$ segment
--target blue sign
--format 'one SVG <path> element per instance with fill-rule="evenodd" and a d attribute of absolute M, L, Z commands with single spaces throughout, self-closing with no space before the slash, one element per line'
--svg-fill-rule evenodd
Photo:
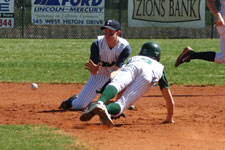
<path fill-rule="evenodd" d="M 14 26 L 14 0 L 1 0 L 0 3 L 0 28 L 13 28 Z"/>
<path fill-rule="evenodd" d="M 32 0 L 32 23 L 33 23 L 37 25 L 99 25 L 99 26 L 104 24 L 104 13 L 105 1 L 103 0 L 51 0 Z"/>

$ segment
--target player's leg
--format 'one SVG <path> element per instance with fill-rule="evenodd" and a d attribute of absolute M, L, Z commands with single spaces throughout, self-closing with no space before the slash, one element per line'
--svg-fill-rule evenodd
<path fill-rule="evenodd" d="M 80 120 L 83 121 L 88 121 L 93 117 L 96 115 L 99 115 L 101 121 L 103 125 L 106 125 L 108 127 L 112 127 L 113 125 L 113 124 L 110 114 L 109 114 L 105 105 L 102 101 L 98 101 L 96 102 L 91 104 L 86 111 L 82 112 L 81 117 L 80 115 Z"/>
<path fill-rule="evenodd" d="M 146 80 L 141 77 L 139 77 L 133 82 L 129 85 L 124 93 L 121 97 L 121 98 L 116 101 L 116 104 L 119 104 L 121 109 L 119 114 L 116 115 L 119 115 L 126 110 L 133 104 L 143 95 L 152 88 L 153 84 Z M 112 112 L 112 110 L 107 110 L 110 112 Z"/>
<path fill-rule="evenodd" d="M 192 48 L 188 46 L 189 47 L 186 47 L 183 51 L 178 57 L 176 61 L 174 66 L 177 67 L 181 64 L 185 62 L 190 62 L 191 59 L 198 59 L 208 61 L 214 62 L 216 53 L 212 51 L 199 52 L 195 52 Z"/>
<path fill-rule="evenodd" d="M 111 103 L 106 106 L 108 113 L 112 115 L 113 116 L 118 116 L 116 115 L 120 114 L 121 110 L 121 106 L 118 104 L 114 102 Z"/>
<path fill-rule="evenodd" d="M 207 61 L 214 62 L 221 64 L 225 64 L 225 27 L 223 26 L 217 26 L 218 33 L 220 34 L 220 53 L 215 53 L 217 52 L 212 51 L 196 52 L 191 49 L 190 47 L 186 47 L 179 57 L 178 58 L 175 64 L 175 68 L 176 67 L 180 64 L 185 63 L 183 62 L 188 62 L 192 59 L 198 59 Z"/>
<path fill-rule="evenodd" d="M 139 73 L 133 81 L 128 85 L 126 89 L 122 95 L 115 103 L 111 103 L 106 106 L 108 113 L 112 115 L 111 116 L 115 117 L 120 116 L 123 112 L 123 111 L 127 109 L 133 104 L 145 93 L 149 90 L 150 90 L 153 85 L 152 80 L 152 78 L 150 74 L 148 75 L 146 75 Z M 114 86 L 117 87 L 119 86 Z M 112 84 L 113 86 L 113 83 Z"/>
<path fill-rule="evenodd" d="M 109 102 L 108 101 L 116 96 L 118 92 L 116 88 L 114 86 L 110 85 L 106 86 L 106 87 L 102 94 L 99 98 L 98 101 L 103 101 L 105 103 Z"/>
<path fill-rule="evenodd" d="M 134 67 L 131 65 L 127 65 L 127 66 L 122 68 L 118 74 L 112 79 L 111 83 L 108 84 L 102 94 L 98 100 L 98 101 L 102 101 L 106 104 L 109 100 L 113 98 L 120 92 L 128 86 L 135 78 L 138 72 L 138 70 Z"/>
<path fill-rule="evenodd" d="M 215 60 L 216 63 L 221 64 L 225 64 L 225 33 L 224 35 L 220 37 L 220 53 L 216 53 Z"/>
<path fill-rule="evenodd" d="M 72 106 L 73 104 L 74 109 L 83 109 L 87 107 L 97 95 L 96 90 L 103 86 L 109 79 L 109 76 L 104 75 L 100 74 L 96 74 L 98 75 L 90 75 L 90 76 L 87 82 L 76 99 L 72 101 Z"/>
<path fill-rule="evenodd" d="M 124 94 L 117 100 L 119 101 L 113 102 L 111 103 L 106 106 L 108 114 L 110 114 L 112 119 L 114 118 L 115 119 L 122 117 L 121 116 L 125 117 L 125 114 L 123 113 L 126 109 L 130 108 L 130 106 L 136 102 L 144 93 L 151 89 L 151 88 L 153 84 L 151 84 L 147 81 L 142 80 L 140 81 L 145 81 L 141 83 L 141 82 L 137 80 L 137 82 L 132 82 L 124 92 Z M 137 89 L 137 83 L 142 85 Z M 139 89 L 141 91 L 138 91 Z M 137 93 L 134 92 L 136 92 L 137 90 Z"/>
<path fill-rule="evenodd" d="M 199 59 L 214 62 L 221 64 L 225 64 L 225 26 L 217 26 L 217 30 L 220 35 L 220 53 L 217 53 L 212 51 L 198 52 L 194 52 L 190 47 L 186 47 L 183 52 L 179 55 L 174 65 L 176 67 L 177 67 L 181 64 L 185 62 L 190 62 L 191 59 Z"/>
<path fill-rule="evenodd" d="M 217 30 L 220 35 L 220 53 L 217 53 L 212 51 L 198 52 L 194 52 L 190 47 L 186 47 L 182 53 L 179 56 L 176 61 L 175 66 L 176 67 L 177 67 L 181 64 L 185 62 L 189 62 L 192 59 L 198 59 L 208 61 L 215 62 L 221 64 L 225 64 L 225 26 L 217 26 Z"/>
<path fill-rule="evenodd" d="M 118 74 L 113 78 L 111 83 L 107 86 L 106 87 L 99 99 L 88 108 L 88 110 L 84 111 L 81 115 L 80 120 L 82 121 L 86 121 L 90 120 L 93 116 L 98 115 L 99 115 L 101 121 L 108 126 L 109 125 L 111 125 L 112 121 L 110 116 L 105 106 L 105 102 L 106 103 L 111 99 L 117 95 L 117 93 L 124 89 L 128 85 L 133 81 L 136 76 L 138 71 L 137 70 L 136 68 L 131 66 L 132 67 L 127 66 L 126 68 L 122 68 Z M 104 106 L 101 105 L 103 104 Z"/>
<path fill-rule="evenodd" d="M 212 51 L 207 51 L 205 52 L 194 52 L 190 57 L 190 59 L 201 59 L 202 60 L 214 62 L 216 53 Z"/>
<path fill-rule="evenodd" d="M 106 81 L 109 80 L 109 76 L 104 75 L 100 74 L 94 76 L 92 75 L 91 74 L 87 82 L 82 89 L 79 95 L 75 95 L 62 102 L 59 108 L 64 110 L 69 109 L 73 106 L 74 109 L 77 110 L 81 110 L 87 107 L 96 96 L 97 95 L 96 90 L 103 86 Z"/>
<path fill-rule="evenodd" d="M 68 110 L 72 108 L 72 101 L 78 97 L 78 95 L 76 94 L 72 96 L 65 100 L 60 104 L 59 109 L 66 110 Z"/>
<path fill-rule="evenodd" d="M 143 85 L 143 90 L 137 93 L 134 93 L 134 90 L 139 90 L 137 89 L 131 85 L 126 91 L 127 91 L 127 93 L 125 92 L 123 96 L 117 101 L 115 103 L 111 103 L 106 106 L 108 112 L 112 117 L 116 118 L 122 114 L 123 114 L 123 112 L 127 109 L 133 104 L 146 92 L 151 89 L 152 85 L 148 83 L 144 87 Z M 145 83 L 147 83 L 146 81 Z"/>

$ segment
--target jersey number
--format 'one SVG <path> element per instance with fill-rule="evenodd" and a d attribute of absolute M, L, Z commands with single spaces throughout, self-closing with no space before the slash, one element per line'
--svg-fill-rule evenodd
<path fill-rule="evenodd" d="M 141 58 L 142 60 L 149 64 L 153 63 L 152 62 L 151 60 L 145 58 Z"/>

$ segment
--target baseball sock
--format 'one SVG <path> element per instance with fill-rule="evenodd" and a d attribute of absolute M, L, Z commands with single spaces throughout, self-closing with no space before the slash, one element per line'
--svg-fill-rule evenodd
<path fill-rule="evenodd" d="M 196 52 L 191 55 L 191 59 L 200 59 L 208 61 L 214 61 L 216 53 L 211 51 L 207 51 L 209 52 Z"/>
<path fill-rule="evenodd" d="M 100 97 L 97 101 L 103 101 L 105 103 L 109 101 L 111 99 L 116 96 L 118 92 L 116 88 L 114 86 L 108 85 L 105 89 Z"/>
<path fill-rule="evenodd" d="M 121 109 L 120 105 L 116 103 L 111 103 L 106 106 L 106 107 L 108 111 L 108 113 L 112 115 L 116 115 L 120 113 Z"/>

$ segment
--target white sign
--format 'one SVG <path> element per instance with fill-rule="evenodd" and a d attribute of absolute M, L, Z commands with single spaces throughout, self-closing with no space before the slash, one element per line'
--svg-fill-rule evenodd
<path fill-rule="evenodd" d="M 129 0 L 128 3 L 128 26 L 133 27 L 177 27 L 198 28 L 205 27 L 205 0 Z"/>
<path fill-rule="evenodd" d="M 32 0 L 32 23 L 38 25 L 100 25 L 100 26 L 104 24 L 104 11 L 105 1 L 103 0 Z"/>
<path fill-rule="evenodd" d="M 14 0 L 0 0 L 0 28 L 13 28 L 14 26 Z"/>

